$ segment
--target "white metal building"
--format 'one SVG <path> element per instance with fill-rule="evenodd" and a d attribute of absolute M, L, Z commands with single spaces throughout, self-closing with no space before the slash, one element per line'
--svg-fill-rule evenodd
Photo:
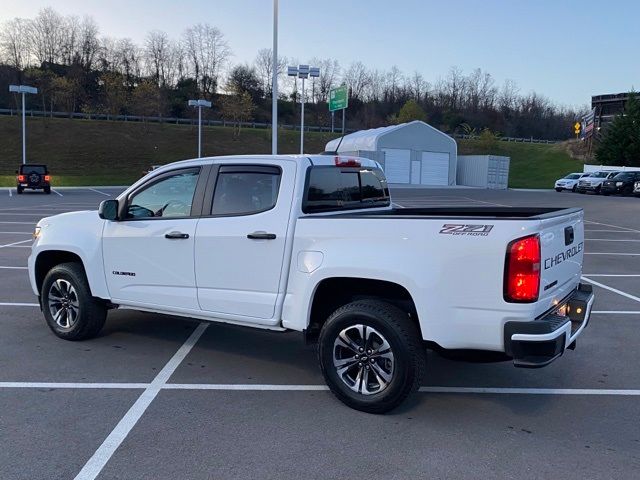
<path fill-rule="evenodd" d="M 355 132 L 347 135 L 341 140 L 335 139 L 327 143 L 325 150 L 368 158 L 378 161 L 384 170 L 389 184 L 456 185 L 457 145 L 454 139 L 422 121 L 414 121 L 408 123 Z"/>
<path fill-rule="evenodd" d="M 457 162 L 457 185 L 477 187 L 492 189 L 504 189 L 508 188 L 510 157 L 489 155 L 459 155 Z"/>

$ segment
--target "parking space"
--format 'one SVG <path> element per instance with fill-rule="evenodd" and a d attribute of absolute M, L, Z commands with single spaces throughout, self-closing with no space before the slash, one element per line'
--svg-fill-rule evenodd
<path fill-rule="evenodd" d="M 327 478 L 363 476 L 370 478 L 457 477 L 494 478 L 632 478 L 640 467 L 640 438 L 636 419 L 640 417 L 640 327 L 640 223 L 636 215 L 640 199 L 550 192 L 423 189 L 392 190 L 398 206 L 581 206 L 586 216 L 584 280 L 593 283 L 597 297 L 591 322 L 576 348 L 557 362 L 540 370 L 515 369 L 510 363 L 467 363 L 428 353 L 428 375 L 421 394 L 389 415 L 373 416 L 348 409 L 326 392 L 313 347 L 304 345 L 300 334 L 271 332 L 123 310 L 110 312 L 106 327 L 98 338 L 84 342 L 62 342 L 48 330 L 31 291 L 25 270 L 34 222 L 46 215 L 96 207 L 100 201 L 118 194 L 120 189 L 58 189 L 60 195 L 27 194 L 19 196 L 0 190 L 0 372 L 0 479 L 74 478 L 88 479 L 255 478 Z"/>

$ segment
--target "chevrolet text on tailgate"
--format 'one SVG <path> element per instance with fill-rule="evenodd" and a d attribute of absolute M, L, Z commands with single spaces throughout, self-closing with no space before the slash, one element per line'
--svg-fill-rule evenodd
<path fill-rule="evenodd" d="M 60 338 L 77 341 L 98 335 L 110 308 L 126 308 L 280 331 L 301 331 L 308 342 L 317 342 L 320 367 L 330 390 L 344 403 L 359 410 L 378 413 L 392 409 L 419 387 L 425 373 L 426 347 L 445 354 L 496 352 L 520 367 L 541 367 L 572 349 L 587 324 L 594 298 L 590 287 L 580 284 L 584 245 L 583 212 L 579 209 L 529 208 L 393 208 L 381 165 L 368 159 L 331 156 L 244 156 L 186 160 L 155 169 L 116 198 L 102 203 L 98 212 L 76 212 L 47 217 L 38 223 L 29 264 L 30 280 L 50 329 Z"/>

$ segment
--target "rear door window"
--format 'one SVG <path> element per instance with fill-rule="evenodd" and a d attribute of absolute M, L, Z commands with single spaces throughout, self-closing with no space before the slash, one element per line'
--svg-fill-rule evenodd
<path fill-rule="evenodd" d="M 345 210 L 372 207 L 390 206 L 389 193 L 382 172 L 377 169 L 343 168 L 328 166 L 316 166 L 309 169 L 305 197 L 303 204 L 303 212 L 307 213 Z"/>
<path fill-rule="evenodd" d="M 277 202 L 281 176 L 280 168 L 273 166 L 231 166 L 220 166 L 215 188 L 212 211 L 212 215 L 223 215 L 227 216 L 240 215 L 250 215 L 266 211 L 274 208 Z"/>

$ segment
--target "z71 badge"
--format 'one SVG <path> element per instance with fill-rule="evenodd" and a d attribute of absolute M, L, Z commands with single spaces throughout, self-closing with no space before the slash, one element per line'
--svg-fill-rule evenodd
<path fill-rule="evenodd" d="M 479 236 L 488 236 L 489 232 L 493 229 L 494 225 L 477 225 L 455 224 L 445 224 L 442 228 L 439 233 L 442 234 L 456 235 Z"/>

